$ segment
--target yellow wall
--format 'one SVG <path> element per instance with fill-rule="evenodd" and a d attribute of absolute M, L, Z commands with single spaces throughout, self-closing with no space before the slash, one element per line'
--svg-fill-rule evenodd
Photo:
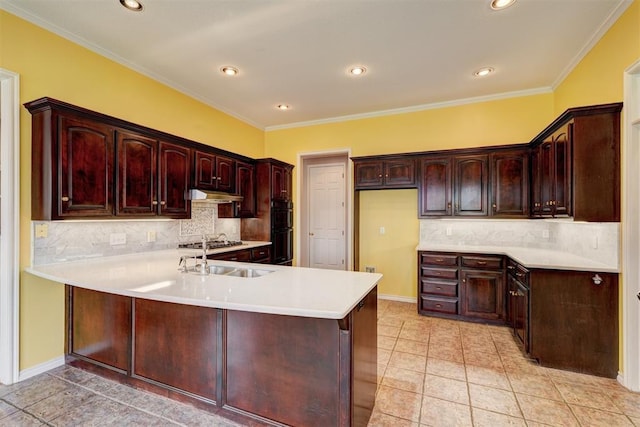
<path fill-rule="evenodd" d="M 0 9 L 0 67 L 18 73 L 20 77 L 20 102 L 24 103 L 45 96 L 51 97 L 143 125 L 251 157 L 262 157 L 264 149 L 264 132 L 88 50 L 27 22 Z M 20 369 L 28 368 L 62 355 L 64 339 L 64 288 L 22 272 L 20 290 Z M 22 107 L 21 112 L 21 233 L 21 269 L 30 264 L 30 226 L 31 208 L 30 203 L 31 115 Z"/>
<path fill-rule="evenodd" d="M 554 111 L 557 116 L 570 107 L 618 102 L 623 101 L 623 74 L 626 69 L 640 58 L 640 0 L 635 0 L 617 21 L 556 89 L 554 93 L 555 102 Z"/>
<path fill-rule="evenodd" d="M 360 219 L 360 269 L 364 271 L 366 265 L 376 267 L 376 272 L 383 274 L 383 279 L 379 282 L 378 293 L 384 295 L 410 296 L 414 298 L 417 296 L 417 255 L 415 249 L 419 240 L 419 223 L 417 219 L 417 189 L 409 190 L 394 190 L 364 191 L 360 192 L 360 200 L 361 212 Z M 384 234 L 380 234 L 380 227 L 384 227 Z"/>

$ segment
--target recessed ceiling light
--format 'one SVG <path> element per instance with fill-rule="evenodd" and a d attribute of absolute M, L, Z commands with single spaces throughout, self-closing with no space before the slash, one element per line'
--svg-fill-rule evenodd
<path fill-rule="evenodd" d="M 358 76 L 362 75 L 366 73 L 366 68 L 363 66 L 355 66 L 350 69 L 349 72 L 351 75 Z"/>
<path fill-rule="evenodd" d="M 220 69 L 220 71 L 224 74 L 230 76 L 234 76 L 238 74 L 239 72 L 239 70 L 237 68 L 229 66 L 225 66 Z"/>
<path fill-rule="evenodd" d="M 291 108 L 290 107 L 288 104 L 279 104 L 275 107 L 280 110 L 285 111 Z"/>
<path fill-rule="evenodd" d="M 483 77 L 488 75 L 494 72 L 495 71 L 493 68 L 489 67 L 485 67 L 478 70 L 473 73 L 475 77 Z"/>
<path fill-rule="evenodd" d="M 142 11 L 143 7 L 143 6 L 139 1 L 135 0 L 120 0 L 120 3 L 126 8 L 132 11 Z"/>
<path fill-rule="evenodd" d="M 493 10 L 501 10 L 506 8 L 510 6 L 515 3 L 516 0 L 492 0 L 490 5 Z"/>

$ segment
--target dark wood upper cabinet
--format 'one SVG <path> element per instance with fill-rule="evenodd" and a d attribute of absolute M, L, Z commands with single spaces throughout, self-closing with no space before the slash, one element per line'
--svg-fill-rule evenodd
<path fill-rule="evenodd" d="M 91 121 L 81 116 L 44 107 L 33 109 L 32 130 L 32 219 L 39 220 L 109 217 L 114 215 L 113 197 L 114 191 L 114 131 L 111 126 Z"/>
<path fill-rule="evenodd" d="M 492 153 L 490 158 L 491 162 L 491 213 L 493 216 L 520 217 L 525 217 L 529 215 L 529 157 L 528 150 L 523 149 L 509 151 Z"/>
<path fill-rule="evenodd" d="M 272 182 L 271 189 L 271 198 L 274 200 L 291 200 L 291 170 L 287 167 L 277 164 L 271 164 L 271 178 Z"/>
<path fill-rule="evenodd" d="M 117 214 L 123 216 L 161 216 L 173 218 L 188 218 L 190 214 L 190 204 L 184 196 L 189 188 L 191 170 L 190 165 L 190 150 L 182 146 L 159 141 L 131 132 L 117 131 L 118 160 L 117 165 L 118 177 Z"/>
<path fill-rule="evenodd" d="M 578 221 L 605 222 L 620 222 L 620 119 L 621 103 L 574 108 L 568 110 L 532 140 L 532 216 L 571 216 Z"/>
<path fill-rule="evenodd" d="M 570 153 L 572 130 L 572 122 L 558 130 L 537 147 L 533 149 L 532 159 L 533 204 L 532 211 L 534 215 L 546 216 L 571 215 L 571 191 L 570 182 L 571 172 Z"/>
<path fill-rule="evenodd" d="M 24 104 L 32 116 L 32 220 L 97 219 L 159 217 L 182 219 L 190 217 L 191 204 L 186 198 L 187 190 L 193 187 L 230 193 L 241 191 L 245 201 L 234 205 L 238 208 L 228 216 L 254 217 L 256 207 L 254 160 L 250 158 L 185 139 L 53 99 L 44 97 Z M 278 192 L 280 198 L 287 200 L 291 197 L 291 170 L 284 168 Z"/>
<path fill-rule="evenodd" d="M 121 131 L 117 131 L 117 146 L 118 194 L 116 202 L 118 215 L 155 215 L 157 211 L 157 181 L 158 145 L 157 141 L 137 134 Z"/>
<path fill-rule="evenodd" d="M 452 214 L 452 157 L 446 157 L 426 157 L 422 159 L 420 165 L 421 175 L 421 179 L 419 195 L 419 217 L 440 216 L 447 216 Z"/>
<path fill-rule="evenodd" d="M 239 194 L 243 196 L 243 200 L 238 202 L 237 213 L 237 217 L 246 217 L 250 218 L 255 216 L 256 212 L 256 200 L 255 196 L 256 192 L 255 187 L 255 165 L 243 162 L 237 162 L 236 175 L 236 187 Z"/>
<path fill-rule="evenodd" d="M 488 155 L 470 155 L 468 156 L 456 156 L 454 159 L 454 211 L 456 216 L 486 216 L 488 213 L 488 188 L 489 184 L 488 165 Z"/>
<path fill-rule="evenodd" d="M 235 160 L 225 156 L 217 155 L 207 152 L 196 150 L 194 155 L 195 165 L 195 184 L 196 188 L 204 190 L 214 190 L 230 193 L 236 192 L 236 180 L 235 182 L 236 169 Z"/>
<path fill-rule="evenodd" d="M 416 162 L 414 157 L 405 156 L 399 157 L 357 158 L 353 158 L 354 164 L 355 186 L 356 190 L 394 188 L 416 188 Z"/>
<path fill-rule="evenodd" d="M 186 198 L 186 194 L 189 188 L 191 169 L 191 150 L 182 146 L 161 141 L 159 145 L 159 209 L 158 214 L 165 217 L 178 218 L 190 218 L 190 212 L 191 204 Z"/>
<path fill-rule="evenodd" d="M 112 128 L 85 120 L 59 116 L 59 128 L 60 136 L 58 142 L 59 167 L 58 176 L 58 196 L 55 204 L 58 217 L 91 216 L 113 215 L 113 152 L 114 148 Z"/>

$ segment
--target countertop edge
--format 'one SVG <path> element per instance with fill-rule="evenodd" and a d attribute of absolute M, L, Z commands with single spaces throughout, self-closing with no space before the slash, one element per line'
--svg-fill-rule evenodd
<path fill-rule="evenodd" d="M 505 255 L 527 268 L 532 269 L 566 270 L 577 271 L 584 271 L 608 273 L 620 273 L 620 267 L 606 264 L 573 254 L 561 251 L 536 248 L 529 248 L 501 246 L 441 245 L 437 244 L 418 244 L 415 251 L 429 251 L 488 254 Z M 558 262 L 548 261 L 551 256 L 557 260 L 561 260 L 564 262 Z M 539 259 L 545 257 L 544 261 Z"/>

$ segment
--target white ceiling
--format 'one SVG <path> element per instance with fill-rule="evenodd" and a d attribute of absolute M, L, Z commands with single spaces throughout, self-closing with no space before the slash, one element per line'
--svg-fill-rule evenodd
<path fill-rule="evenodd" d="M 131 12 L 122 7 L 118 0 L 0 0 L 0 7 L 102 54 L 260 128 L 273 129 L 297 124 L 421 109 L 481 99 L 548 91 L 558 84 L 630 4 L 632 0 L 517 0 L 513 6 L 498 12 L 490 10 L 490 0 L 142 0 L 143 12 Z M 486 66 L 494 67 L 496 72 L 485 78 L 474 78 L 473 71 Z M 367 73 L 359 78 L 348 75 L 349 66 L 366 65 Z M 241 71 L 236 77 L 224 76 L 219 70 L 223 65 L 233 65 Z M 282 102 L 292 106 L 289 111 L 279 111 L 274 107 Z"/>

